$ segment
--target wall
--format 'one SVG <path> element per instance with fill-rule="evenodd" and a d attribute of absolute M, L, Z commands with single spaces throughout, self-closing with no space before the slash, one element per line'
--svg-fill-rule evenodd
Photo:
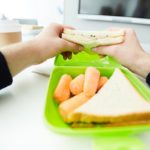
<path fill-rule="evenodd" d="M 51 22 L 57 22 L 61 23 L 63 20 L 62 16 L 59 11 L 58 8 L 61 4 L 63 7 L 63 0 L 0 0 L 0 14 L 3 13 L 9 18 L 22 18 L 37 19 L 40 25 L 44 25 L 44 26 L 50 23 Z"/>
<path fill-rule="evenodd" d="M 90 30 L 97 30 L 104 29 L 110 27 L 129 27 L 133 28 L 136 32 L 141 43 L 145 43 L 143 44 L 145 48 L 150 50 L 150 25 L 142 25 L 136 24 L 118 23 L 111 22 L 99 21 L 94 21 L 79 19 L 77 15 L 78 9 L 78 0 L 65 0 L 65 7 L 64 12 L 65 16 L 64 19 L 64 23 L 68 25 L 73 26 L 79 29 Z"/>

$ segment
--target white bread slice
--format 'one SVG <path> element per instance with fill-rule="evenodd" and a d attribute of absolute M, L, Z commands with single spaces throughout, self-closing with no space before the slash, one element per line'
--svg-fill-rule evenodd
<path fill-rule="evenodd" d="M 107 82 L 98 92 L 98 93 L 87 102 L 76 109 L 71 113 L 68 116 L 67 122 L 84 122 L 91 123 L 89 122 L 104 123 L 110 123 L 121 122 L 132 121 L 145 120 L 149 120 L 150 118 L 150 103 L 143 98 L 136 90 L 125 76 L 119 69 L 115 69 L 115 70 L 113 74 Z"/>
<path fill-rule="evenodd" d="M 62 38 L 71 42 L 72 42 L 82 45 L 86 47 L 89 46 L 87 47 L 93 48 L 99 46 L 110 45 L 122 43 L 124 41 L 124 37 L 123 36 L 111 37 L 100 38 L 94 37 L 90 37 L 90 38 L 86 36 L 76 35 L 66 34 L 62 34 Z"/>
<path fill-rule="evenodd" d="M 116 30 L 114 31 L 110 30 L 112 31 L 108 30 L 94 31 L 89 31 L 77 30 L 65 29 L 64 32 L 64 34 L 75 35 L 79 35 L 87 37 L 93 37 L 94 38 L 95 37 L 100 38 L 113 37 L 124 36 L 125 35 L 125 31 L 122 29 Z"/>

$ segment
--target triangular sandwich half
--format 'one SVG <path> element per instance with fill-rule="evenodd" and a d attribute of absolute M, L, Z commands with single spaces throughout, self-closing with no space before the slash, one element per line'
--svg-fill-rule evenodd
<path fill-rule="evenodd" d="M 150 120 L 150 103 L 143 98 L 137 91 L 125 76 L 119 69 L 115 69 L 114 73 L 113 74 L 104 86 L 100 89 L 98 93 L 94 96 L 87 102 L 82 105 L 69 114 L 67 118 L 67 122 L 84 122 L 89 123 L 93 122 L 98 123 L 113 123 L 131 121 L 146 120 Z"/>
<path fill-rule="evenodd" d="M 104 45 L 108 45 L 117 44 L 123 42 L 124 39 L 125 31 L 120 29 L 121 30 L 108 31 L 110 30 L 98 31 L 89 31 L 75 30 L 65 29 L 62 35 L 62 38 L 69 41 L 82 45 L 86 47 L 87 46 L 91 48 Z"/>

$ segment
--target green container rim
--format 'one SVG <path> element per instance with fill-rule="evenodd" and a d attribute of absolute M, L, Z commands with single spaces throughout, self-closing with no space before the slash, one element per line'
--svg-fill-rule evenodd
<path fill-rule="evenodd" d="M 122 127 L 104 128 L 102 127 L 100 131 L 100 128 L 91 128 L 85 129 L 81 128 L 77 129 L 70 128 L 66 123 L 66 126 L 64 127 L 58 127 L 53 125 L 48 119 L 48 113 L 47 109 L 49 109 L 48 104 L 50 94 L 49 92 L 49 88 L 51 88 L 51 82 L 53 79 L 56 71 L 62 71 L 60 70 L 64 69 L 68 70 L 73 68 L 70 66 L 71 67 L 60 66 L 56 66 L 53 70 L 49 80 L 49 87 L 47 93 L 47 100 L 45 108 L 44 117 L 50 129 L 58 133 L 60 133 L 72 135 L 81 135 L 79 136 L 87 135 L 91 136 L 100 135 L 114 135 L 114 133 L 118 135 L 128 134 L 135 133 L 143 132 L 149 130 L 150 130 L 150 125 L 139 125 Z M 133 87 L 134 86 L 136 86 L 136 89 L 139 91 L 141 91 L 142 96 L 146 98 L 144 99 L 150 100 L 150 91 L 136 76 L 127 69 L 125 68 L 120 68 L 130 81 L 132 80 Z M 79 67 L 72 67 L 75 69 L 85 69 L 86 67 L 81 66 Z M 98 67 L 96 68 L 107 69 L 115 69 L 110 67 L 106 68 L 102 67 Z"/>

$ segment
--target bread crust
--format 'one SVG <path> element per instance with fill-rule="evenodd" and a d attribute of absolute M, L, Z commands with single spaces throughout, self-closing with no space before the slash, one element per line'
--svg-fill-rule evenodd
<path fill-rule="evenodd" d="M 137 121 L 123 122 L 115 123 L 105 124 L 104 127 L 118 127 L 129 126 L 133 126 L 137 125 L 135 126 L 140 125 L 150 125 L 150 120 L 141 120 Z"/>
<path fill-rule="evenodd" d="M 67 120 L 66 120 L 68 123 L 77 122 L 94 123 L 115 123 L 124 122 L 135 121 L 150 120 L 150 112 L 146 112 L 142 113 L 141 112 L 139 113 L 134 113 L 125 115 L 113 116 L 98 116 L 94 115 L 86 114 L 79 113 L 73 114 L 68 115 Z"/>

